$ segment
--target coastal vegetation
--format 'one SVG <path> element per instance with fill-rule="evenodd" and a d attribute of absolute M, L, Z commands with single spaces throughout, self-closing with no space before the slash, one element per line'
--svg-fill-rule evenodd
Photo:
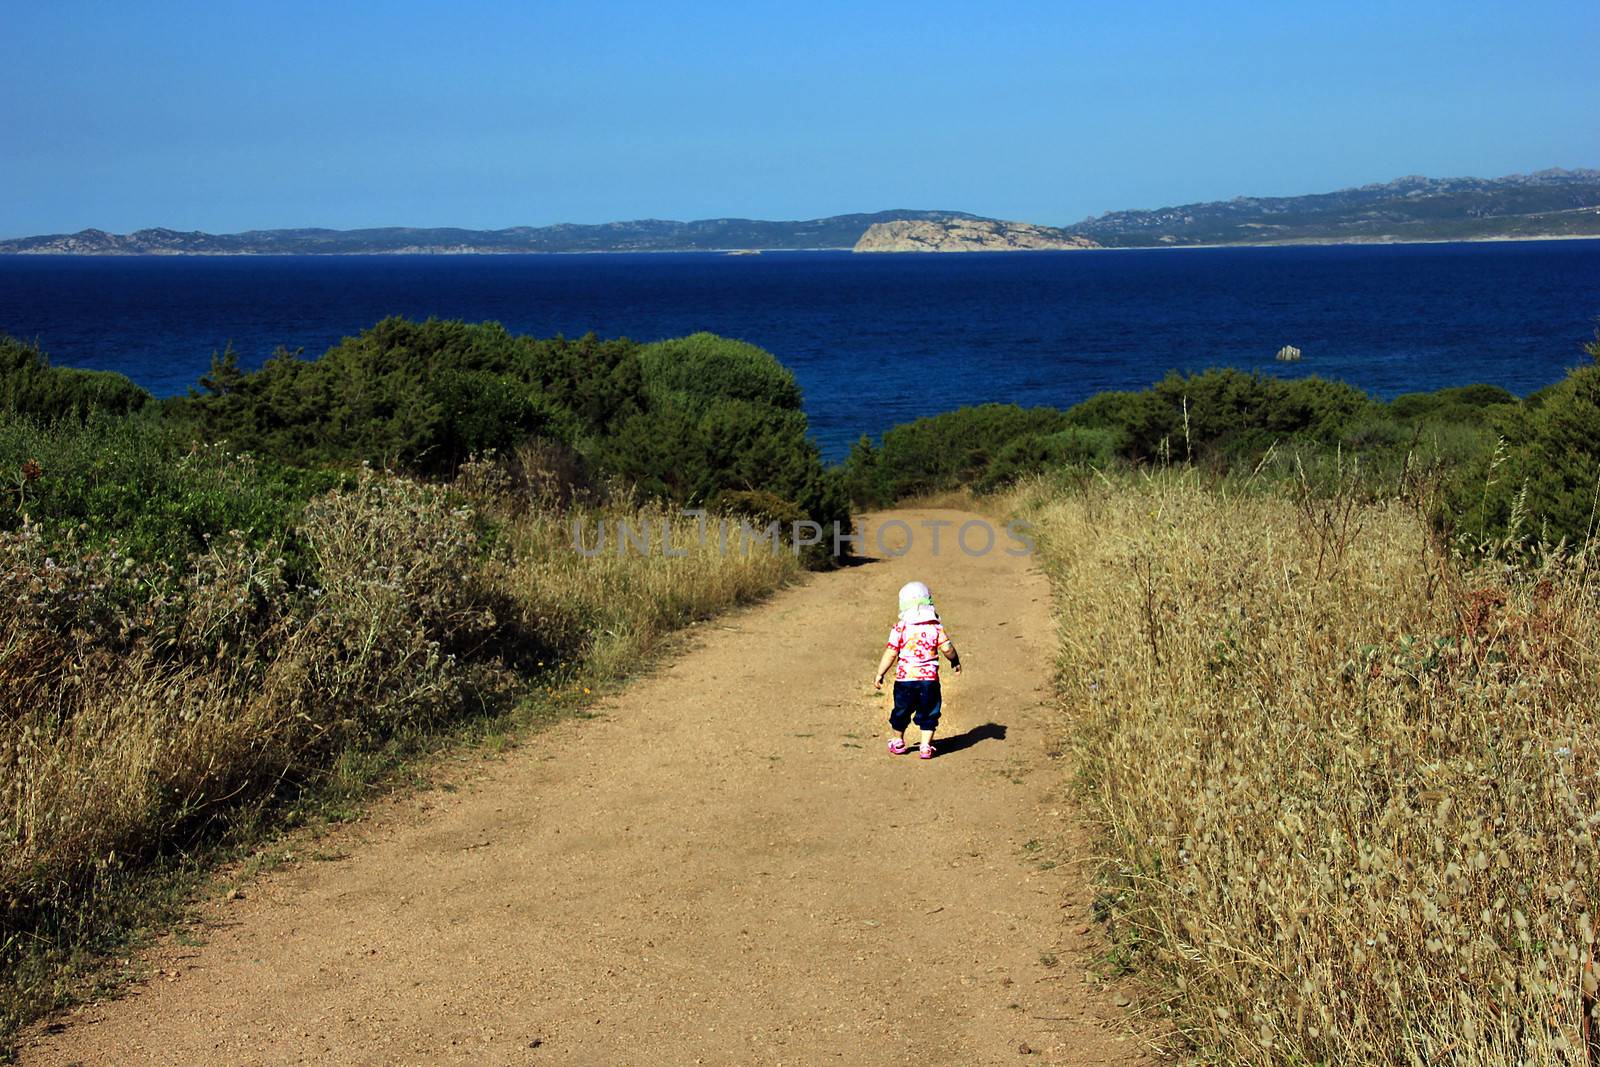
<path fill-rule="evenodd" d="M 52 366 L 37 345 L 27 344 L 10 337 L 0 336 L 0 410 L 46 420 L 70 418 L 83 419 L 92 412 L 109 415 L 123 415 L 141 409 L 151 402 L 151 395 L 121 374 Z"/>
<path fill-rule="evenodd" d="M 1522 399 L 1494 385 L 1476 385 L 1403 395 L 1385 403 L 1345 383 L 1316 378 L 1283 379 L 1225 368 L 1184 375 L 1173 372 L 1145 391 L 1102 392 L 1067 410 L 990 404 L 958 409 L 891 428 L 876 442 L 863 436 L 841 467 L 845 490 L 857 505 L 884 506 L 902 498 L 963 488 L 994 491 L 1034 473 L 1075 471 L 1079 476 L 1180 465 L 1192 467 L 1212 479 L 1276 483 L 1294 493 L 1308 478 L 1320 485 L 1347 479 L 1371 497 L 1429 490 L 1429 519 L 1443 535 L 1475 538 L 1481 544 L 1510 537 L 1519 551 L 1585 542 L 1594 532 L 1600 471 L 1600 348 L 1599 339 L 1586 346 L 1590 359 L 1563 380 Z"/>
<path fill-rule="evenodd" d="M 1004 502 L 1032 522 L 1056 598 L 1061 754 L 1070 755 L 1078 794 L 1097 831 L 1100 881 L 1095 907 L 1109 946 L 1100 966 L 1109 973 L 1137 972 L 1149 988 L 1146 1010 L 1169 1018 L 1180 1044 L 1203 1062 L 1270 1064 L 1349 1063 L 1592 1064 L 1594 1048 L 1597 788 L 1600 639 L 1592 542 L 1530 547 L 1513 532 L 1492 542 L 1442 536 L 1425 491 L 1372 494 L 1352 472 L 1324 485 L 1217 480 L 1201 468 L 1184 464 L 1087 480 L 1040 476 L 1018 483 Z"/>
<path fill-rule="evenodd" d="M 222 354 L 202 382 L 204 392 L 169 404 L 168 419 L 192 425 L 196 438 L 227 441 L 239 449 L 287 463 L 342 464 L 365 462 L 438 476 L 452 471 L 473 455 L 538 439 L 589 480 L 622 477 L 645 494 L 684 504 L 706 504 L 725 492 L 764 491 L 823 525 L 845 515 L 845 499 L 807 435 L 800 391 L 791 373 L 766 351 L 706 333 L 648 345 L 593 337 L 537 339 L 511 334 L 498 324 L 391 318 L 339 344 L 314 361 L 282 350 L 255 372 L 243 373 L 232 353 Z"/>
<path fill-rule="evenodd" d="M 691 504 L 754 521 L 832 516 L 844 499 L 808 439 L 793 376 L 760 349 L 704 334 L 652 347 L 617 341 L 518 338 L 495 326 L 389 319 L 312 361 L 283 353 L 252 373 L 224 353 L 192 395 L 158 403 L 123 379 L 53 367 L 30 345 L 0 345 L 0 678 L 0 1033 L 71 996 L 90 961 L 148 922 L 164 920 L 197 865 L 250 851 L 263 835 L 319 814 L 338 816 L 363 789 L 463 731 L 504 735 L 582 705 L 586 694 L 627 674 L 674 629 L 761 596 L 827 557 L 768 550 L 723 551 L 681 507 Z M 573 529 L 646 529 L 675 551 L 576 553 Z"/>

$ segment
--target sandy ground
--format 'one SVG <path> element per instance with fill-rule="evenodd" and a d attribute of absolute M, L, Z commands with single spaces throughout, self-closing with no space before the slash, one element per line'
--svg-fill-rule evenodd
<path fill-rule="evenodd" d="M 1052 638 L 1047 585 L 1024 558 L 962 555 L 947 528 L 935 557 L 923 519 L 971 519 L 954 512 L 895 512 L 915 530 L 910 553 L 811 578 L 759 606 L 699 627 L 683 655 L 598 705 L 599 719 L 561 723 L 451 791 L 429 791 L 380 806 L 369 820 L 339 834 L 338 858 L 292 863 L 203 908 L 210 930 L 199 948 L 164 942 L 150 954 L 157 976 L 122 1000 L 89 1006 L 30 1034 L 22 1049 L 25 1064 L 473 1063 L 478 1064 L 973 1064 L 1006 1063 L 1134 1064 L 1148 1062 L 1111 992 L 1085 977 L 1098 945 L 1063 768 L 1049 757 Z M 902 582 L 927 580 L 965 662 L 962 676 L 945 675 L 946 713 L 938 759 L 888 756 L 885 700 L 869 684 Z"/>

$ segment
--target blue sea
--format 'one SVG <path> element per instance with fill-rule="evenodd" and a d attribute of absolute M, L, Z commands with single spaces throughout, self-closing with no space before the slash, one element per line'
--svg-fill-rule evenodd
<path fill-rule="evenodd" d="M 774 353 L 798 375 L 814 433 L 829 459 L 841 458 L 855 438 L 919 416 L 984 401 L 1067 406 L 1101 390 L 1143 388 L 1169 371 L 1228 366 L 1287 376 L 1318 375 L 1346 380 L 1382 397 L 1475 382 L 1496 383 L 1521 394 L 1551 383 L 1583 360 L 1600 312 L 1600 240 L 1476 244 L 1190 249 L 964 255 L 859 255 L 832 253 L 345 257 L 0 257 L 0 331 L 39 342 L 57 364 L 119 371 L 161 396 L 184 392 L 208 367 L 212 354 L 230 343 L 253 366 L 282 346 L 312 355 L 390 314 L 500 321 L 513 331 L 541 335 L 594 333 L 648 340 L 707 330 L 753 342 Z M 1301 363 L 1278 363 L 1273 354 L 1286 343 L 1303 350 Z"/>

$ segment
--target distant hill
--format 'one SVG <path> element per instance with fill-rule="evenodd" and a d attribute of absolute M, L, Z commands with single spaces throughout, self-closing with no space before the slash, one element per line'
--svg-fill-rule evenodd
<path fill-rule="evenodd" d="M 1519 237 L 1600 235 L 1600 171 L 1554 169 L 1493 179 L 1404 177 L 1391 182 L 1304 196 L 1267 198 L 1249 197 L 1148 210 L 1117 211 L 1087 219 L 1067 228 L 1109 246 L 1466 240 Z"/>
<path fill-rule="evenodd" d="M 147 228 L 123 236 L 92 229 L 69 235 L 49 235 L 0 241 L 0 254 L 458 254 L 574 252 L 850 249 L 873 224 L 898 221 L 975 220 L 979 217 L 958 211 L 895 210 L 866 214 L 854 214 L 800 221 L 767 221 L 729 218 L 692 221 L 644 220 L 587 225 L 572 224 L 487 230 L 449 228 L 305 229 L 261 230 L 222 235 Z"/>
<path fill-rule="evenodd" d="M 453 228 L 298 229 L 258 230 L 222 235 L 157 228 L 119 235 L 97 230 L 0 240 L 0 254 L 454 254 L 852 249 L 860 251 L 984 251 L 1030 248 L 1175 246 L 1213 244 L 1342 243 L 1494 239 L 1600 235 L 1600 170 L 1548 170 L 1493 179 L 1404 177 L 1390 182 L 1296 197 L 1248 197 L 1154 209 L 1110 212 L 1064 228 L 1009 222 L 951 210 L 896 210 L 795 221 L 726 218 L 689 221 L 652 220 L 481 230 Z"/>
<path fill-rule="evenodd" d="M 854 246 L 856 252 L 967 252 L 1061 250 L 1099 247 L 1094 241 L 1059 229 L 1027 223 L 969 219 L 945 219 L 941 220 L 907 220 L 873 223 Z"/>

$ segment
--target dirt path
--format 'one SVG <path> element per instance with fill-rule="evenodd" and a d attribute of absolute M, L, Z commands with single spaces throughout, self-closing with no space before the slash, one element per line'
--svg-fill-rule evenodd
<path fill-rule="evenodd" d="M 911 554 L 815 577 L 759 606 L 702 627 L 690 652 L 600 705 L 601 719 L 562 723 L 459 789 L 408 798 L 347 834 L 346 858 L 277 871 L 211 909 L 215 924 L 204 947 L 157 949 L 162 975 L 126 999 L 88 1008 L 26 1043 L 25 1064 L 475 1063 L 488 1064 L 1144 1063 L 1108 995 L 1089 983 L 1088 889 L 1075 863 L 1043 864 L 1070 831 L 1058 767 L 1046 756 L 1052 635 L 1046 583 L 1025 561 L 996 552 L 975 560 L 954 549 L 948 528 L 935 559 L 926 529 L 917 529 Z M 871 696 L 870 677 L 902 582 L 927 580 L 966 662 L 962 677 L 946 676 L 945 754 L 929 762 L 885 754 L 884 699 Z M 956 512 L 896 512 L 905 521 L 971 518 Z"/>

